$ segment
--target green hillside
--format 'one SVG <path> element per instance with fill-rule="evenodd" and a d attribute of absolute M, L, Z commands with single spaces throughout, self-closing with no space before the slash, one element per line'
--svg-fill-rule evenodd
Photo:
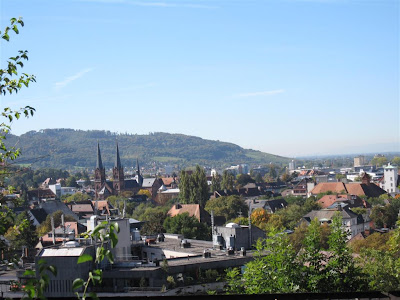
<path fill-rule="evenodd" d="M 30 131 L 20 136 L 8 135 L 5 145 L 12 146 L 16 145 L 23 153 L 16 163 L 25 164 L 31 164 L 33 168 L 47 167 L 68 169 L 79 168 L 94 168 L 96 163 L 96 153 L 97 141 L 99 141 L 104 165 L 108 168 L 113 166 L 115 158 L 115 146 L 118 141 L 122 162 L 125 167 L 133 167 L 138 157 L 142 166 L 173 164 L 182 167 L 192 166 L 196 164 L 206 165 L 212 167 L 219 167 L 228 166 L 233 164 L 246 163 L 250 165 L 274 163 L 287 163 L 290 159 L 253 150 L 247 150 L 231 143 L 207 140 L 197 137 L 180 134 L 158 133 L 152 133 L 147 135 L 125 134 L 118 134 L 107 131 L 87 131 L 68 129 L 48 129 L 39 131 Z"/>

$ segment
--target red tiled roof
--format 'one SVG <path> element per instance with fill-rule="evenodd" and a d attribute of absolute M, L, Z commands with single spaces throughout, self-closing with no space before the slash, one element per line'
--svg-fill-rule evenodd
<path fill-rule="evenodd" d="M 197 218 L 200 222 L 210 222 L 210 218 L 211 218 L 207 211 L 206 211 L 198 204 L 174 204 L 168 212 L 169 216 L 173 217 L 179 214 L 185 213 L 185 212 L 189 214 L 189 216 L 193 216 Z"/>
<path fill-rule="evenodd" d="M 347 190 L 345 184 L 341 182 L 325 182 L 317 184 L 311 192 L 311 194 L 315 194 L 314 195 L 321 193 L 325 193 L 330 191 L 334 193 L 340 193 L 345 192 L 346 194 Z"/>

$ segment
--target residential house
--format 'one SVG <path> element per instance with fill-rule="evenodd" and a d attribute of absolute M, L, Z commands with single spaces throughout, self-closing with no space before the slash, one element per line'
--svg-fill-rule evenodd
<path fill-rule="evenodd" d="M 68 215 L 73 217 L 76 220 L 78 220 L 78 216 L 69 208 L 62 202 L 55 200 L 47 200 L 46 202 L 42 202 L 40 203 L 38 208 L 35 208 L 28 211 L 30 218 L 33 222 L 34 225 L 36 226 L 40 225 L 43 221 L 45 221 L 47 216 L 52 214 L 56 212 L 57 211 L 62 211 L 64 215 Z"/>
<path fill-rule="evenodd" d="M 190 216 L 194 216 L 199 222 L 206 223 L 210 225 L 211 225 L 211 217 L 209 213 L 203 208 L 198 204 L 174 204 L 168 212 L 167 214 L 171 217 L 173 217 L 179 214 L 186 213 L 190 214 L 188 215 Z"/>
<path fill-rule="evenodd" d="M 336 203 L 342 203 L 346 204 L 350 208 L 356 207 L 367 208 L 371 208 L 371 206 L 366 200 L 361 198 L 356 195 L 342 194 L 336 194 L 334 195 L 325 195 L 320 199 L 316 202 L 322 207 L 320 208 L 329 208 Z"/>
<path fill-rule="evenodd" d="M 274 213 L 278 210 L 284 208 L 286 208 L 288 204 L 287 203 L 284 199 L 274 199 L 270 200 L 258 199 L 250 199 L 252 200 L 247 200 L 245 201 L 251 211 L 258 208 L 261 208 L 267 211 L 267 213 Z"/>
<path fill-rule="evenodd" d="M 178 188 L 172 188 L 168 189 L 163 185 L 159 188 L 157 196 L 156 195 L 155 200 L 158 204 L 163 205 L 169 201 L 170 200 L 179 197 L 180 189 Z"/>
<path fill-rule="evenodd" d="M 348 234 L 348 239 L 351 239 L 359 233 L 370 229 L 370 225 L 368 221 L 365 221 L 362 215 L 358 215 L 353 212 L 347 207 L 338 206 L 337 208 L 333 209 L 328 209 L 314 210 L 304 216 L 303 217 L 301 222 L 307 222 L 309 225 L 313 219 L 317 218 L 321 224 L 325 223 L 330 224 L 332 223 L 332 219 L 337 215 L 342 216 L 342 223 L 344 228 Z"/>
<path fill-rule="evenodd" d="M 334 194 L 349 194 L 359 196 L 366 196 L 367 198 L 374 197 L 378 197 L 381 195 L 386 193 L 384 190 L 374 183 L 370 183 L 370 177 L 368 174 L 364 174 L 362 178 L 362 182 L 358 183 L 354 182 L 355 183 L 331 182 L 326 182 L 320 183 L 314 187 L 311 191 L 310 195 L 317 195 L 321 193 L 325 193 L 330 192 Z"/>

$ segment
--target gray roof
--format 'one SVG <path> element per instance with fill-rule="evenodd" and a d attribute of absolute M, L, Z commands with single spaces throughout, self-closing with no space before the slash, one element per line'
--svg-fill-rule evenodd
<path fill-rule="evenodd" d="M 31 209 L 30 212 L 32 215 L 36 220 L 39 224 L 45 221 L 47 216 L 47 214 L 45 210 L 41 208 L 36 208 L 38 209 Z"/>
<path fill-rule="evenodd" d="M 47 201 L 41 204 L 42 208 L 46 213 L 48 215 L 53 213 L 59 210 L 61 210 L 65 215 L 69 215 L 73 217 L 74 219 L 78 220 L 78 216 L 67 207 L 64 203 L 60 201 L 50 200 L 51 201 Z"/>
<path fill-rule="evenodd" d="M 319 220 L 325 219 L 326 220 L 332 220 L 334 216 L 338 213 L 344 219 L 342 220 L 356 218 L 359 216 L 353 212 L 345 207 L 341 210 L 335 209 L 328 209 L 314 210 L 302 217 L 308 221 L 310 221 L 316 218 Z"/>
<path fill-rule="evenodd" d="M 148 188 L 152 187 L 154 183 L 157 178 L 143 178 L 143 182 L 142 187 L 147 188 Z"/>

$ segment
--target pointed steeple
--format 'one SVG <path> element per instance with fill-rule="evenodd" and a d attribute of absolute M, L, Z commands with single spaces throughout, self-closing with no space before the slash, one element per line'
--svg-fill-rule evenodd
<path fill-rule="evenodd" d="M 99 143 L 98 141 L 97 158 L 96 168 L 101 169 L 103 169 L 103 165 L 102 162 L 100 149 L 99 144 Z"/>
<path fill-rule="evenodd" d="M 141 187 L 143 183 L 143 178 L 141 174 L 140 175 L 140 170 L 138 158 L 137 157 L 136 166 L 137 169 L 136 174 L 136 178 L 137 182 Z"/>
<path fill-rule="evenodd" d="M 121 167 L 120 155 L 119 153 L 118 142 L 116 145 L 116 151 L 117 151 L 116 155 L 115 168 L 120 169 Z"/>
<path fill-rule="evenodd" d="M 138 159 L 137 157 L 136 165 L 137 171 L 136 169 L 136 174 L 139 175 L 140 175 L 140 169 Z"/>

